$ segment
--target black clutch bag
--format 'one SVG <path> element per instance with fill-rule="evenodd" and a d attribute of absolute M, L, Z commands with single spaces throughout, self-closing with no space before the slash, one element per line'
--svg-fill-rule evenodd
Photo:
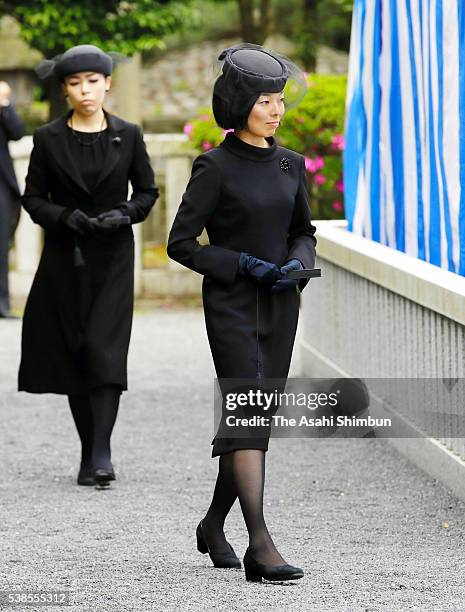
<path fill-rule="evenodd" d="M 94 225 L 107 228 L 115 227 L 119 227 L 125 225 L 130 225 L 131 221 L 129 216 L 121 216 L 123 217 L 108 218 L 100 221 L 96 218 L 90 218 L 90 220 Z"/>
<path fill-rule="evenodd" d="M 312 269 L 292 270 L 287 273 L 284 278 L 287 279 L 308 279 L 316 277 L 321 277 L 321 268 L 314 268 Z"/>

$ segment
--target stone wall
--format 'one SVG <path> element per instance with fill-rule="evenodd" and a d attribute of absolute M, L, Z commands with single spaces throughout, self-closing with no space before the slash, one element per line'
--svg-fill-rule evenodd
<path fill-rule="evenodd" d="M 236 43 L 238 39 L 223 39 L 215 41 L 205 41 L 194 45 L 186 49 L 171 50 L 159 59 L 149 64 L 145 63 L 142 69 L 142 116 L 146 125 L 155 129 L 163 127 L 167 124 L 175 125 L 183 123 L 196 114 L 201 107 L 209 106 L 211 102 L 211 94 L 214 81 L 218 73 L 215 59 L 222 49 Z"/>
<path fill-rule="evenodd" d="M 180 126 L 197 113 L 200 108 L 210 106 L 213 85 L 219 70 L 216 58 L 221 50 L 238 42 L 238 39 L 227 39 L 201 42 L 181 50 L 171 50 L 157 60 L 149 63 L 145 62 L 142 71 L 142 110 L 143 120 L 149 131 L 170 131 Z M 317 69 L 318 73 L 345 73 L 347 69 L 348 55 L 326 47 L 320 47 L 318 54 Z M 292 54 L 292 44 L 282 36 L 274 35 L 264 45 L 283 53 Z"/>

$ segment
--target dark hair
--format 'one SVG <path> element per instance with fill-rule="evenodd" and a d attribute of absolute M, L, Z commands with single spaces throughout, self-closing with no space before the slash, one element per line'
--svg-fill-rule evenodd
<path fill-rule="evenodd" d="M 235 92 L 234 101 L 234 105 L 232 100 L 226 100 L 223 95 L 218 95 L 219 91 L 223 92 L 223 82 L 222 84 L 223 75 L 220 75 L 216 81 L 213 89 L 212 104 L 212 108 L 214 117 L 218 126 L 224 129 L 245 129 L 247 126 L 248 117 L 252 109 L 260 94 L 256 93 L 252 94 L 238 91 Z M 241 111 L 234 111 L 233 106 Z"/>

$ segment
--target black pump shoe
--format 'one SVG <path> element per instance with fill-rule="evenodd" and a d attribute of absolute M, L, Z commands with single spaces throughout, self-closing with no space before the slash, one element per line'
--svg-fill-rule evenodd
<path fill-rule="evenodd" d="M 197 544 L 197 550 L 203 554 L 208 553 L 213 563 L 216 568 L 241 568 L 241 563 L 234 551 L 232 546 L 228 543 L 231 552 L 219 553 L 215 553 L 209 550 L 208 546 L 203 534 L 202 527 L 202 522 L 201 520 L 196 530 Z"/>
<path fill-rule="evenodd" d="M 247 549 L 243 559 L 245 572 L 246 580 L 252 582 L 261 582 L 262 578 L 271 581 L 277 581 L 294 580 L 302 578 L 305 575 L 302 569 L 288 564 L 280 565 L 267 565 L 259 563 L 253 558 L 248 549 Z"/>
<path fill-rule="evenodd" d="M 94 478 L 95 482 L 98 486 L 103 487 L 109 486 L 111 481 L 116 480 L 115 474 L 113 469 L 109 470 L 103 469 L 96 469 Z"/>
<path fill-rule="evenodd" d="M 94 471 L 93 468 L 88 468 L 90 467 L 83 468 L 81 463 L 81 466 L 77 478 L 77 484 L 83 486 L 91 486 L 95 485 Z"/>

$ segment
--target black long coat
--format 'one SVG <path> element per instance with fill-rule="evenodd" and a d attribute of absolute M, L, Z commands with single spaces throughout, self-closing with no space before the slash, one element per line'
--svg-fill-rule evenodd
<path fill-rule="evenodd" d="M 203 275 L 203 301 L 207 333 L 218 379 L 287 378 L 298 320 L 299 296 L 297 289 L 273 294 L 267 286 L 258 286 L 254 280 L 237 275 L 239 256 L 242 251 L 281 266 L 289 259 L 298 258 L 306 269 L 314 267 L 316 239 L 310 217 L 308 190 L 303 156 L 277 145 L 273 138 L 269 139 L 271 148 L 252 147 L 229 132 L 219 147 L 197 157 L 193 165 L 191 177 L 173 224 L 168 241 L 168 253 L 170 257 Z M 213 442 L 212 457 L 239 448 L 268 448 L 267 436 L 259 440 L 216 437 Z M 200 245 L 196 239 L 206 227 L 210 245 Z M 300 290 L 304 289 L 305 281 L 300 281 Z"/>
<path fill-rule="evenodd" d="M 60 221 L 60 215 L 67 209 L 79 208 L 92 217 L 118 206 L 123 207 L 133 223 L 144 221 L 159 194 L 140 127 L 106 112 L 109 135 L 109 149 L 96 183 L 91 192 L 86 187 L 70 153 L 66 137 L 66 123 L 71 112 L 36 130 L 22 203 L 34 222 L 45 228 L 44 248 L 25 308 L 22 337 L 22 356 L 19 374 L 19 390 L 37 393 L 84 394 L 101 385 L 115 384 L 127 390 L 127 358 L 133 314 L 134 244 L 132 228 L 128 225 L 109 235 L 77 239 L 86 264 L 76 268 L 74 257 L 75 234 Z M 127 200 L 129 179 L 133 189 L 132 198 Z"/>

